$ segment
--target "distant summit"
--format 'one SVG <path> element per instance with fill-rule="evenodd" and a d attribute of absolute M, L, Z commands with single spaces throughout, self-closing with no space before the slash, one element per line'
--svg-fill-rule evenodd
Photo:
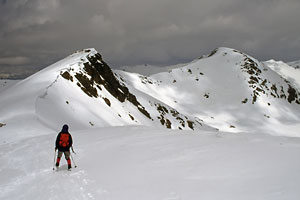
<path fill-rule="evenodd" d="M 145 82 L 137 87 L 135 83 L 130 83 L 141 91 L 145 92 L 183 113 L 191 116 L 200 117 L 205 123 L 224 131 L 237 132 L 258 132 L 267 130 L 271 134 L 286 134 L 297 135 L 297 125 L 300 121 L 299 111 L 300 107 L 300 99 L 299 90 L 288 80 L 272 70 L 266 63 L 259 62 L 258 60 L 244 53 L 234 49 L 221 47 L 214 50 L 210 53 L 182 67 L 153 75 L 147 78 Z"/>
<path fill-rule="evenodd" d="M 289 65 L 295 68 L 296 69 L 300 69 L 300 60 L 296 61 L 287 63 Z"/>

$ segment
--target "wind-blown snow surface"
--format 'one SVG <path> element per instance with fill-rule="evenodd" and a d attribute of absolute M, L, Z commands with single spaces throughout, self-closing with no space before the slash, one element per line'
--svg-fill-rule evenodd
<path fill-rule="evenodd" d="M 54 151 L 53 146 L 56 135 L 54 132 L 45 135 L 29 138 L 12 143 L 0 145 L 0 199 L 18 200 L 23 199 L 33 200 L 48 199 L 83 200 L 87 199 L 136 200 L 151 200 L 155 199 L 164 200 L 175 200 L 180 199 L 197 200 L 201 199 L 212 200 L 298 200 L 300 193 L 299 187 L 300 181 L 300 162 L 299 158 L 300 148 L 300 142 L 299 138 L 276 137 L 263 134 L 243 134 L 207 132 L 179 131 L 139 126 L 135 127 L 122 127 L 98 128 L 79 131 L 71 131 L 74 141 L 74 147 L 77 155 L 72 155 L 78 167 L 67 172 L 65 159 L 61 161 L 61 168 L 56 172 L 52 171 Z"/>

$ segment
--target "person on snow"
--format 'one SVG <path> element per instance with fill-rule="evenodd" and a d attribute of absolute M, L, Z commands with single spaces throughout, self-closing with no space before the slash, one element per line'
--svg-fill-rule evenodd
<path fill-rule="evenodd" d="M 60 159 L 61 161 L 62 154 L 64 154 L 68 164 L 68 169 L 72 168 L 71 167 L 70 152 L 70 148 L 71 148 L 73 143 L 71 134 L 69 133 L 68 129 L 69 129 L 68 125 L 63 125 L 61 132 L 57 135 L 56 142 L 55 151 L 58 150 L 57 160 L 56 163 L 56 167 L 59 167 Z"/>

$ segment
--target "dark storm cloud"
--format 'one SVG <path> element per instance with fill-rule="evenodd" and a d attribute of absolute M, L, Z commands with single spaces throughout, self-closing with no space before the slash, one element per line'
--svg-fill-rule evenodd
<path fill-rule="evenodd" d="M 172 64 L 191 60 L 200 56 L 219 46 L 225 46 L 241 50 L 261 60 L 273 58 L 287 61 L 299 59 L 300 45 L 300 22 L 298 24 L 300 4 L 299 0 L 255 0 L 251 1 L 245 0 L 150 0 L 64 0 L 20 0 L 8 1 L 2 0 L 0 7 L 0 57 L 4 62 L 7 58 L 20 57 L 27 58 L 26 62 L 39 67 L 47 65 L 79 49 L 90 47 L 95 47 L 112 66 L 128 65 L 149 63 L 156 64 Z"/>

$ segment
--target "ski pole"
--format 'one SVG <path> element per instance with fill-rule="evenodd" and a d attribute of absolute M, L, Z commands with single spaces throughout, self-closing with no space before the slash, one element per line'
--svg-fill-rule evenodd
<path fill-rule="evenodd" d="M 56 149 L 55 148 L 54 159 L 53 166 L 53 170 L 55 170 L 54 166 L 55 164 L 56 153 Z"/>
<path fill-rule="evenodd" d="M 73 145 L 71 148 L 73 153 L 76 155 L 75 150 L 74 152 Z"/>
<path fill-rule="evenodd" d="M 72 154 L 70 152 L 70 155 L 76 169 L 77 166 L 74 161 Z"/>

